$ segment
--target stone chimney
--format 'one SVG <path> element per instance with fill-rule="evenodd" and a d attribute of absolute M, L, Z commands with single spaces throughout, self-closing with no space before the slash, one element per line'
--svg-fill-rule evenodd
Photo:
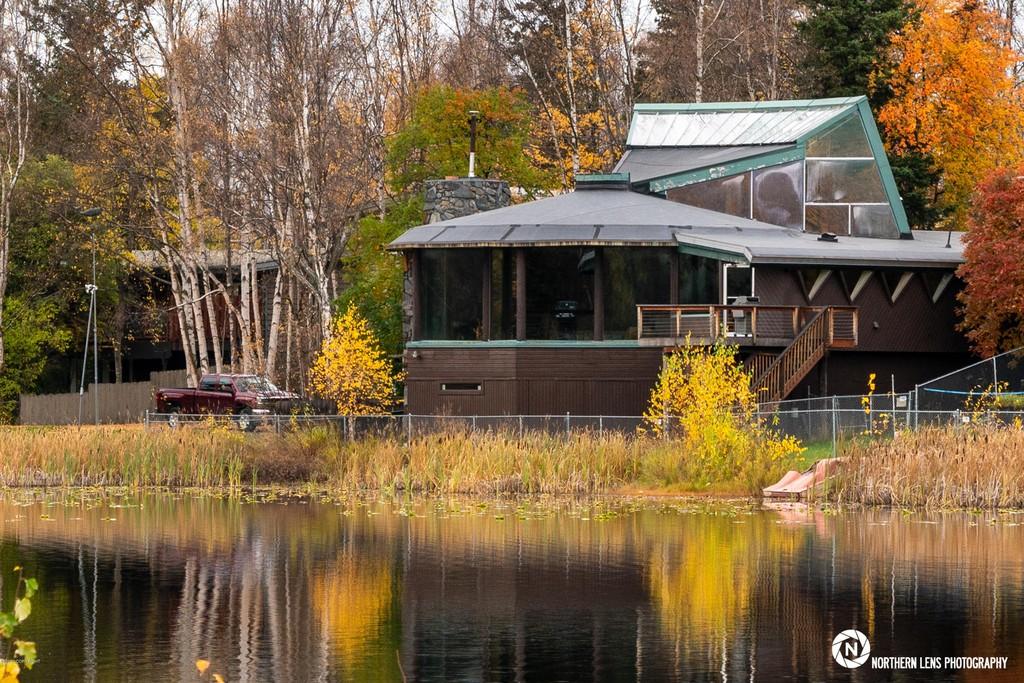
<path fill-rule="evenodd" d="M 449 178 L 442 180 L 431 180 L 426 182 L 424 209 L 426 223 L 433 223 L 511 205 L 511 194 L 509 184 L 504 181 L 479 178 Z"/>

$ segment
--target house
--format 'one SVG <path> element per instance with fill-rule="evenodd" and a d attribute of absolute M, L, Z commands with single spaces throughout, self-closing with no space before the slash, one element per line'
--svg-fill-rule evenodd
<path fill-rule="evenodd" d="M 959 234 L 911 230 L 866 98 L 746 103 L 636 105 L 624 155 L 611 174 L 579 177 L 573 193 L 438 221 L 409 230 L 388 246 L 406 255 L 409 340 L 405 352 L 408 409 L 411 413 L 637 415 L 643 411 L 667 350 L 682 344 L 709 344 L 719 337 L 737 346 L 764 402 L 811 395 L 864 393 L 869 373 L 876 373 L 880 387 L 902 389 L 965 363 L 968 347 L 956 328 L 956 269 L 964 258 Z M 469 179 L 468 205 L 475 189 L 490 181 Z"/>

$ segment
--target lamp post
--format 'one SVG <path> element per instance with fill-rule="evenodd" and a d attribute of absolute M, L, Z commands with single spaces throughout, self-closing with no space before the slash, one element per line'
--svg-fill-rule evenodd
<path fill-rule="evenodd" d="M 82 425 L 82 413 L 84 398 L 84 386 L 88 357 L 90 334 L 92 335 L 94 376 L 93 385 L 98 384 L 98 339 L 97 282 L 97 250 L 95 226 L 91 230 L 92 252 L 92 282 L 86 285 L 86 291 L 90 298 L 87 326 L 83 354 L 83 362 L 79 393 L 80 397 L 78 423 Z M 79 212 L 79 216 L 85 218 L 91 218 L 98 217 L 102 212 L 102 208 L 94 207 Z M 94 424 L 98 425 L 99 417 L 98 392 L 94 387 Z"/>

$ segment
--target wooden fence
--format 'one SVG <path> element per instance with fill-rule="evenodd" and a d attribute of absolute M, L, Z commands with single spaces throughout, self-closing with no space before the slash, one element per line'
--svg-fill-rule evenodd
<path fill-rule="evenodd" d="M 151 373 L 150 381 L 115 384 L 102 383 L 88 386 L 82 401 L 78 392 L 20 396 L 20 424 L 73 424 L 78 422 L 80 402 L 83 423 L 89 424 L 94 421 L 95 402 L 98 397 L 100 423 L 128 423 L 141 421 L 147 409 L 153 409 L 153 392 L 160 387 L 186 386 L 186 374 L 184 369 Z"/>

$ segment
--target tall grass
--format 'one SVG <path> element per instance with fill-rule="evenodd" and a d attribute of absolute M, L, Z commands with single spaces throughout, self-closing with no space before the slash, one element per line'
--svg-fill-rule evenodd
<path fill-rule="evenodd" d="M 282 434 L 262 433 L 247 435 L 223 428 L 209 427 L 173 430 L 110 426 L 106 427 L 0 428 L 0 486 L 70 486 L 93 485 L 142 486 L 237 486 L 251 484 L 315 484 L 342 489 L 468 493 L 594 493 L 629 488 L 752 494 L 778 477 L 788 464 L 774 456 L 752 457 L 733 473 L 709 480 L 695 459 L 687 456 L 681 441 L 612 433 L 601 435 L 583 432 L 567 437 L 529 431 L 521 436 L 513 433 L 452 431 L 418 438 L 409 443 L 385 438 L 352 442 L 341 439 L 335 431 L 319 428 Z"/>
<path fill-rule="evenodd" d="M 895 439 L 878 441 L 855 441 L 844 445 L 841 451 L 846 458 L 840 469 L 837 485 L 830 489 L 829 497 L 837 503 L 847 503 L 939 508 L 997 508 L 1024 507 L 1024 433 L 1019 428 L 991 425 L 972 425 L 968 427 L 931 427 L 899 434 Z"/>

